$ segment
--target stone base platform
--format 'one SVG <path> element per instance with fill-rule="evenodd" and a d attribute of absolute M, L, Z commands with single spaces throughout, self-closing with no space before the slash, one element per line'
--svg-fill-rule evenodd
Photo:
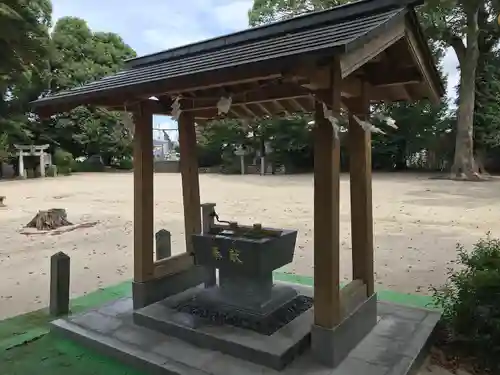
<path fill-rule="evenodd" d="M 290 286 L 276 285 L 271 289 L 269 298 L 266 298 L 264 303 L 258 300 L 252 304 L 245 300 L 245 296 L 237 298 L 232 298 L 228 299 L 221 291 L 220 287 L 203 288 L 195 293 L 192 287 L 193 294 L 200 304 L 210 307 L 214 307 L 218 310 L 237 313 L 240 316 L 257 317 L 264 318 L 274 312 L 280 307 L 293 300 L 298 294 L 296 290 Z M 167 306 L 172 304 L 165 299 L 162 303 Z M 167 298 L 171 300 L 178 299 L 179 295 Z"/>
<path fill-rule="evenodd" d="M 55 320 L 52 324 L 54 331 L 132 366 L 141 369 L 148 374 L 203 375 L 256 375 L 299 375 L 303 374 L 326 375 L 407 375 L 420 366 L 420 361 L 425 354 L 426 344 L 440 317 L 439 313 L 427 310 L 410 308 L 378 301 L 378 319 L 375 327 L 348 355 L 337 368 L 333 369 L 322 366 L 315 361 L 308 350 L 296 358 L 286 367 L 280 371 L 212 350 L 195 346 L 177 338 L 135 324 L 133 317 L 133 303 L 131 297 L 115 301 L 98 309 L 64 319 Z M 238 332 L 241 339 L 245 340 L 245 332 Z"/>
<path fill-rule="evenodd" d="M 216 350 L 234 357 L 253 362 L 279 370 L 283 368 L 306 349 L 310 346 L 310 334 L 313 323 L 313 308 L 309 309 L 275 332 L 270 335 L 264 335 L 250 330 L 228 325 L 212 325 L 204 319 L 190 314 L 177 311 L 174 307 L 181 301 L 192 298 L 204 292 L 204 288 L 191 288 L 184 292 L 138 310 L 133 313 L 134 323 L 157 332 L 172 336 L 202 348 Z M 288 295 L 287 290 L 291 289 L 293 292 L 292 297 L 298 293 L 307 297 L 312 297 L 312 287 L 297 286 L 293 289 L 283 283 L 277 283 L 276 289 L 282 288 L 285 292 L 284 296 Z"/>

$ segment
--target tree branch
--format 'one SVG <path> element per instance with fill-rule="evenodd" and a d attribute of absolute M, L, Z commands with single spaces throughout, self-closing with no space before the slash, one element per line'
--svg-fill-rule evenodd
<path fill-rule="evenodd" d="M 449 42 L 456 54 L 460 64 L 461 65 L 465 58 L 466 52 L 466 47 L 463 42 L 461 38 L 456 35 L 450 35 L 449 40 Z"/>

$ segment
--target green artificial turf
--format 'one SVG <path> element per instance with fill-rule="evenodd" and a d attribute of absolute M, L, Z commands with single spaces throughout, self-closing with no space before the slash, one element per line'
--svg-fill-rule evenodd
<path fill-rule="evenodd" d="M 50 333 L 48 324 L 52 318 L 48 314 L 46 308 L 37 311 L 0 321 L 0 375 L 118 375 L 146 375 L 116 361 Z M 131 282 L 125 282 L 118 285 L 98 290 L 71 301 L 71 310 L 73 314 L 97 307 L 107 302 L 131 295 Z M 387 291 L 379 291 L 378 295 L 381 300 L 417 307 L 429 307 L 432 301 L 431 297 L 396 293 Z M 313 285 L 313 278 L 284 273 L 275 273 L 275 279 L 282 281 L 306 285 Z"/>

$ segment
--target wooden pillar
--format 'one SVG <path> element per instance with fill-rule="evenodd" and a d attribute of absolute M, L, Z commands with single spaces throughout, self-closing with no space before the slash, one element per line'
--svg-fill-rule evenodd
<path fill-rule="evenodd" d="M 144 106 L 140 105 L 138 109 L 134 114 L 134 123 L 135 127 L 134 136 L 134 282 L 142 282 L 153 278 L 154 268 L 154 200 L 153 171 L 154 167 L 153 162 L 153 118 L 152 113 L 146 110 Z"/>
<path fill-rule="evenodd" d="M 187 253 L 193 253 L 191 235 L 197 233 L 201 233 L 201 213 L 200 194 L 196 145 L 196 135 L 194 118 L 192 114 L 188 112 L 182 112 L 178 120 L 179 134 L 180 162 L 180 168 L 182 180 L 182 185 L 184 214 L 186 249 Z"/>
<path fill-rule="evenodd" d="M 362 96 L 353 100 L 349 108 L 349 152 L 351 219 L 352 257 L 353 279 L 362 280 L 366 286 L 368 297 L 374 293 L 374 269 L 373 236 L 372 191 L 371 133 L 364 130 L 351 115 L 355 114 L 359 119 L 367 119 L 370 111 L 370 104 L 365 85 L 363 85 Z"/>
<path fill-rule="evenodd" d="M 339 249 L 339 185 L 340 163 L 340 142 L 335 139 L 334 131 L 330 122 L 324 118 L 322 103 L 316 102 L 315 112 L 314 157 L 314 317 L 315 325 L 325 328 L 332 328 L 341 322 L 340 308 Z M 330 99 L 327 105 L 333 109 L 334 114 L 339 114 L 341 105 L 341 73 L 339 61 L 336 60 L 330 75 L 330 88 L 328 97 L 322 99 Z"/>

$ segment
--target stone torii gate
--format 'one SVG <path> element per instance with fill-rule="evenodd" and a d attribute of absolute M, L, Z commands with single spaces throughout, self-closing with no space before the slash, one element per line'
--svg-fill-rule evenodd
<path fill-rule="evenodd" d="M 13 145 L 17 150 L 17 155 L 19 159 L 18 170 L 19 168 L 19 177 L 25 178 L 24 160 L 24 156 L 39 156 L 40 160 L 40 173 L 41 177 L 45 177 L 45 156 L 48 154 L 44 151 L 49 148 L 49 144 L 45 144 L 43 145 Z"/>

